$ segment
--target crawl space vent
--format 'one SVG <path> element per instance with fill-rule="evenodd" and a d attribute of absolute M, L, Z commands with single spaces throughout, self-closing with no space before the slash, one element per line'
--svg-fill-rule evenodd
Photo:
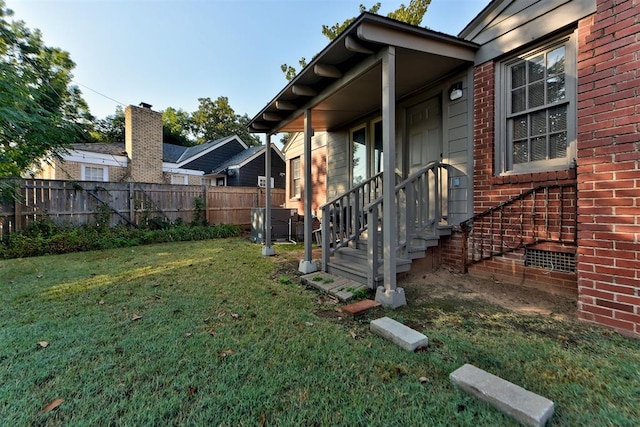
<path fill-rule="evenodd" d="M 550 251 L 535 249 L 526 249 L 525 254 L 525 266 L 547 269 L 553 271 L 570 272 L 575 272 L 575 254 L 573 253 Z"/>

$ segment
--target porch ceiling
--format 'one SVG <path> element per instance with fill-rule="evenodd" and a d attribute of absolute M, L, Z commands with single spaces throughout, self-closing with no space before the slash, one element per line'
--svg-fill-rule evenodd
<path fill-rule="evenodd" d="M 249 122 L 249 131 L 257 133 L 299 132 L 304 130 L 304 111 L 310 109 L 312 113 L 312 129 L 319 131 L 333 130 L 348 124 L 360 118 L 381 111 L 382 85 L 381 52 L 389 46 L 396 46 L 396 88 L 397 100 L 401 100 L 458 69 L 473 62 L 473 58 L 477 45 L 447 35 L 416 27 L 378 16 L 365 13 L 318 55 L 270 102 Z"/>

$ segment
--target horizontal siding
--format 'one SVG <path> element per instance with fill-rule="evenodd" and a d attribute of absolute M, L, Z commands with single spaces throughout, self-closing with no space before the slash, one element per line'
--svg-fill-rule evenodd
<path fill-rule="evenodd" d="M 468 39 L 481 45 L 476 55 L 475 63 L 480 64 L 518 49 L 537 40 L 542 39 L 559 29 L 573 25 L 579 20 L 596 12 L 596 0 L 520 0 L 511 2 L 508 6 L 494 16 L 490 16 L 487 21 L 479 22 L 484 27 L 479 31 L 471 31 Z"/>
<path fill-rule="evenodd" d="M 327 159 L 327 201 L 346 191 L 349 187 L 349 174 L 348 147 L 348 136 L 347 132 L 332 132 L 327 135 L 327 148 L 328 152 Z"/>
<path fill-rule="evenodd" d="M 445 140 L 443 150 L 444 157 L 443 161 L 450 165 L 448 177 L 448 195 L 447 206 L 448 220 L 450 224 L 456 224 L 467 218 L 471 208 L 471 201 L 469 197 L 472 185 L 470 177 L 472 173 L 471 167 L 472 163 L 471 156 L 471 127 L 470 100 L 471 90 L 468 83 L 469 77 L 467 73 L 455 77 L 443 85 L 446 91 L 453 83 L 462 81 L 463 85 L 463 97 L 451 102 L 446 95 L 444 99 L 444 115 L 443 119 Z"/>

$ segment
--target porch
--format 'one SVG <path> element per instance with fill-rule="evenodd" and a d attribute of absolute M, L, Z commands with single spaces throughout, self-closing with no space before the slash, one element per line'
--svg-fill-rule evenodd
<path fill-rule="evenodd" d="M 471 152 L 471 70 L 477 45 L 451 36 L 419 28 L 365 12 L 318 55 L 250 122 L 250 131 L 266 134 L 268 146 L 272 135 L 282 132 L 304 132 L 303 183 L 311 183 L 311 142 L 315 132 L 327 132 L 332 136 L 327 155 L 327 202 L 316 212 L 322 220 L 322 270 L 357 279 L 378 292 L 376 299 L 384 305 L 395 307 L 406 304 L 404 293 L 396 287 L 396 274 L 406 270 L 414 259 L 451 231 L 451 226 L 467 218 L 471 210 L 470 190 Z M 303 191 L 305 227 L 305 257 L 300 263 L 300 272 L 309 273 L 317 270 L 311 256 L 312 229 L 311 190 Z M 263 253 L 268 256 L 273 253 L 268 237 Z"/>

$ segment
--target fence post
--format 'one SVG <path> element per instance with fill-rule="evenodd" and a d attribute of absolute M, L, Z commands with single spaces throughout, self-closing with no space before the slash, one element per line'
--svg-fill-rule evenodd
<path fill-rule="evenodd" d="M 21 230 L 22 226 L 21 207 L 20 199 L 19 195 L 14 193 L 13 197 L 14 203 L 14 231 L 16 232 L 20 230 Z M 22 186 L 19 186 L 20 190 L 22 190 Z"/>
<path fill-rule="evenodd" d="M 130 182 L 128 187 L 129 197 L 129 211 L 130 221 L 132 224 L 136 224 L 135 219 L 135 207 L 134 198 L 133 187 L 134 183 Z"/>

